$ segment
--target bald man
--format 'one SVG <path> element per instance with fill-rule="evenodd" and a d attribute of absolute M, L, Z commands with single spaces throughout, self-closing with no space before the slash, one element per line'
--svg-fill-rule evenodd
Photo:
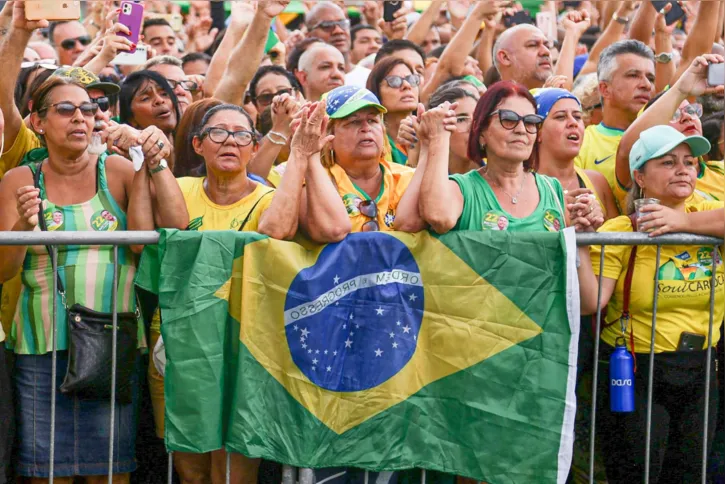
<path fill-rule="evenodd" d="M 506 30 L 500 36 L 494 46 L 494 63 L 501 76 L 501 80 L 507 80 L 519 82 L 528 89 L 541 88 L 549 77 L 553 75 L 553 65 L 547 39 L 541 30 L 530 24 L 521 24 Z"/>
<path fill-rule="evenodd" d="M 300 57 L 299 68 L 295 73 L 303 88 L 305 97 L 308 101 L 318 101 L 322 95 L 337 87 L 344 85 L 345 63 L 343 56 L 337 48 L 325 43 L 315 43 Z"/>

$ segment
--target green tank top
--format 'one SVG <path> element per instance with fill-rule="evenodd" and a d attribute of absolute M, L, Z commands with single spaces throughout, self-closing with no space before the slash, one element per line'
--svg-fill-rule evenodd
<path fill-rule="evenodd" d="M 559 181 L 555 179 L 544 175 L 534 174 L 535 179 L 540 198 L 538 206 L 529 216 L 522 218 L 513 217 L 501 207 L 492 189 L 488 183 L 481 175 L 477 169 L 468 173 L 451 175 L 449 178 L 457 183 L 460 188 L 464 201 L 463 211 L 453 230 L 502 230 L 531 232 L 552 231 L 558 231 L 565 226 L 563 190 Z"/>
<path fill-rule="evenodd" d="M 53 273 L 49 255 L 45 246 L 29 246 L 22 268 L 22 286 L 10 334 L 5 344 L 19 354 L 43 354 L 52 351 L 52 335 Z M 113 248 L 109 246 L 86 246 L 73 245 L 58 247 L 58 266 L 59 274 L 65 288 L 68 308 L 76 302 L 99 312 L 111 312 L 113 284 Z M 40 176 L 39 185 L 44 217 L 49 231 L 118 231 L 127 229 L 126 215 L 120 208 L 108 188 L 105 167 L 105 154 L 98 158 L 96 180 L 97 191 L 93 198 L 80 204 L 61 206 L 47 200 L 44 175 Z M 135 272 L 134 260 L 129 248 L 121 246 L 118 250 L 118 283 L 117 308 L 119 312 L 130 312 L 136 310 L 133 283 Z M 56 293 L 58 311 L 57 326 L 57 349 L 68 350 L 68 332 L 66 315 L 60 300 Z M 40 162 L 29 166 L 34 175 L 40 166 Z M 139 325 L 139 343 L 143 342 L 143 325 Z"/>

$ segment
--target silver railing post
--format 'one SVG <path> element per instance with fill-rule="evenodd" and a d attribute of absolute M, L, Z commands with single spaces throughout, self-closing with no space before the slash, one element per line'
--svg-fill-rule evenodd
<path fill-rule="evenodd" d="M 707 480 L 707 467 L 709 455 L 708 450 L 709 417 L 710 383 L 711 367 L 712 345 L 714 316 L 715 292 L 717 269 L 716 259 L 717 257 L 718 245 L 713 246 L 711 283 L 710 292 L 710 311 L 706 354 L 705 381 L 705 386 L 703 434 L 702 469 L 701 484 L 706 484 Z"/>
<path fill-rule="evenodd" d="M 118 245 L 113 245 L 113 260 L 112 307 L 112 358 L 111 381 L 111 393 L 110 400 L 111 408 L 110 412 L 109 443 L 108 484 L 113 484 L 114 443 L 115 431 L 115 402 L 117 367 L 117 330 L 118 332 L 117 309 L 118 273 Z"/>
<path fill-rule="evenodd" d="M 173 451 L 169 451 L 171 452 L 168 452 L 167 475 L 167 484 L 172 484 L 173 482 Z"/>
<path fill-rule="evenodd" d="M 231 480 L 231 453 L 225 449 L 226 464 L 225 479 L 226 484 L 230 484 Z"/>
<path fill-rule="evenodd" d="M 645 483 L 649 483 L 650 473 L 651 437 L 653 385 L 654 365 L 656 326 L 657 311 L 658 299 L 659 271 L 655 270 L 652 323 L 648 375 L 646 422 L 646 437 L 644 478 Z M 661 245 L 657 245 L 655 268 L 660 268 Z"/>
<path fill-rule="evenodd" d="M 598 380 L 598 359 L 600 344 L 600 340 L 599 335 L 601 331 L 601 308 L 602 280 L 604 268 L 605 249 L 607 245 L 602 245 L 600 255 L 598 285 L 597 302 L 596 323 L 595 334 L 593 335 L 594 343 L 592 395 L 589 452 L 589 483 L 594 484 L 595 464 L 595 458 L 596 416 L 596 410 L 598 394 L 597 390 Z"/>
<path fill-rule="evenodd" d="M 53 484 L 54 480 L 55 435 L 56 417 L 56 387 L 57 365 L 57 342 L 58 286 L 57 282 L 59 277 L 57 259 L 57 247 L 53 245 L 50 246 L 51 253 L 50 254 L 53 276 L 53 289 L 52 306 L 53 310 L 52 321 L 52 358 L 51 381 L 51 410 L 49 462 L 49 483 Z"/>
<path fill-rule="evenodd" d="M 295 467 L 288 465 L 283 465 L 282 470 L 282 484 L 295 484 L 297 479 L 297 470 Z"/>
<path fill-rule="evenodd" d="M 314 484 L 315 478 L 313 469 L 307 468 L 300 468 L 299 471 L 299 484 Z"/>

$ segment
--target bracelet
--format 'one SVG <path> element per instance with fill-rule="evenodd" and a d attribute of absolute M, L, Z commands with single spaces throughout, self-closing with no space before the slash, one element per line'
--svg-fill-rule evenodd
<path fill-rule="evenodd" d="M 274 144 L 279 145 L 283 145 L 287 143 L 288 142 L 288 138 L 284 135 L 281 133 L 272 130 L 267 133 L 267 138 Z M 275 141 L 272 137 L 272 135 L 279 137 L 282 141 L 279 140 Z"/>
<path fill-rule="evenodd" d="M 619 17 L 615 12 L 612 17 L 613 20 L 620 24 L 625 25 L 629 24 L 630 20 L 629 17 Z"/>

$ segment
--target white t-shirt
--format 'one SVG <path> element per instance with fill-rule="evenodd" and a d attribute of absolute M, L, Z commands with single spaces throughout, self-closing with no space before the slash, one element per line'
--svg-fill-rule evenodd
<path fill-rule="evenodd" d="M 360 65 L 356 65 L 353 70 L 346 74 L 345 75 L 345 85 L 350 85 L 360 87 L 366 87 L 367 80 L 371 70 Z"/>

